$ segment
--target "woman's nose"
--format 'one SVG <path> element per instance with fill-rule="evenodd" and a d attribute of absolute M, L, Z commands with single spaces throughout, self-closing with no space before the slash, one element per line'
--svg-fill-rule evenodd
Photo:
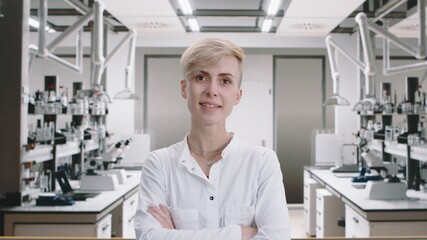
<path fill-rule="evenodd" d="M 218 94 L 218 85 L 216 81 L 209 81 L 207 85 L 206 93 L 210 96 L 217 96 Z"/>

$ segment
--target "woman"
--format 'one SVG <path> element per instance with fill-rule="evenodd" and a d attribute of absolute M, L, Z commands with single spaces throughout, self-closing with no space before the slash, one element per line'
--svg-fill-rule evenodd
<path fill-rule="evenodd" d="M 244 51 L 229 41 L 218 39 L 207 39 L 196 44 L 186 50 L 183 54 L 180 61 L 183 78 L 181 82 L 181 93 L 186 102 L 191 115 L 191 128 L 184 140 L 167 148 L 161 149 L 150 153 L 143 165 L 139 193 L 139 203 L 135 219 L 136 239 L 290 239 L 290 227 L 281 170 L 276 154 L 272 150 L 258 146 L 254 146 L 241 142 L 236 135 L 226 130 L 226 120 L 232 111 L 234 105 L 238 104 L 241 98 L 242 64 L 244 57 Z"/>

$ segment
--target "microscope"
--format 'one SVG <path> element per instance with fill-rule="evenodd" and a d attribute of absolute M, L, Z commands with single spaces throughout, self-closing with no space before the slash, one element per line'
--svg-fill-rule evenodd
<path fill-rule="evenodd" d="M 366 142 L 363 142 L 360 147 L 361 151 L 361 156 L 365 164 L 361 168 L 359 176 L 352 179 L 352 182 L 366 182 L 365 192 L 368 198 L 374 200 L 402 200 L 406 198 L 406 183 L 402 182 L 396 175 L 398 174 L 398 169 L 396 164 L 386 164 L 372 151 L 366 146 Z"/>
<path fill-rule="evenodd" d="M 124 157 L 124 150 L 129 149 L 129 145 L 132 139 L 125 139 L 117 142 L 109 147 L 104 153 L 99 156 L 94 157 L 88 160 L 85 165 L 87 170 L 86 174 L 81 177 L 81 190 L 115 190 L 119 184 L 125 183 L 127 179 L 126 171 L 123 169 L 113 169 L 111 165 L 118 164 Z"/>

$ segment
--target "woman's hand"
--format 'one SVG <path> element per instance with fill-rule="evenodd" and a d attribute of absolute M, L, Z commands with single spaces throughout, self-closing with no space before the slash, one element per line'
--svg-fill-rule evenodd
<path fill-rule="evenodd" d="M 175 229 L 174 223 L 172 219 L 171 215 L 167 207 L 161 204 L 160 203 L 159 207 L 152 205 L 151 205 L 148 207 L 147 212 L 153 216 L 161 225 L 164 228 L 171 229 Z"/>
<path fill-rule="evenodd" d="M 242 236 L 242 240 L 246 240 L 251 238 L 257 234 L 257 228 L 255 227 L 251 227 L 241 226 Z"/>

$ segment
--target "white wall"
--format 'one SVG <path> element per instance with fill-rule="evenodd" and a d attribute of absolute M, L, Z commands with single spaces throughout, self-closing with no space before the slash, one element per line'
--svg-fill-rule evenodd
<path fill-rule="evenodd" d="M 107 128 L 110 133 L 121 134 L 131 134 L 135 133 L 135 118 L 134 114 L 135 104 L 135 100 L 118 100 L 112 99 L 113 103 L 109 105 L 109 114 L 107 118 Z M 125 69 L 127 65 L 127 60 L 129 49 L 127 44 L 112 58 L 107 67 L 106 80 L 107 92 L 112 98 L 120 91 L 124 89 L 125 85 Z M 110 41 L 108 45 L 109 51 L 116 46 L 117 42 L 125 35 L 121 34 L 117 36 L 111 35 L 109 39 Z M 130 83 L 130 87 L 134 92 L 135 80 L 135 71 L 133 71 Z"/>
<path fill-rule="evenodd" d="M 353 63 L 341 54 L 338 54 L 337 63 L 337 68 L 340 75 L 340 95 L 345 98 L 350 102 L 350 106 L 339 106 L 335 107 L 335 132 L 346 137 L 350 136 L 358 130 L 359 119 L 356 112 L 352 111 L 353 106 L 358 100 L 358 71 L 355 64 Z M 346 50 L 356 56 L 357 48 L 356 44 L 357 40 L 355 35 L 351 36 L 343 35 L 334 35 L 338 43 Z"/>

